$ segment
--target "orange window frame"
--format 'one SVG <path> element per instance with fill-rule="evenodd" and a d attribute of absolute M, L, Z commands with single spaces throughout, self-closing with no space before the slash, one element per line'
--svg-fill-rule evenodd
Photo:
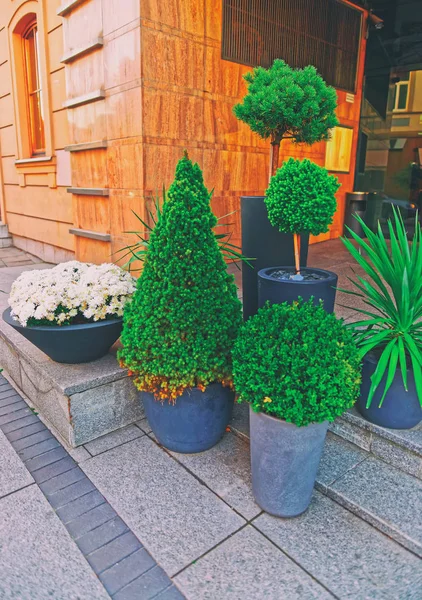
<path fill-rule="evenodd" d="M 36 20 L 33 20 L 25 30 L 22 35 L 25 85 L 25 91 L 27 108 L 29 136 L 31 152 L 32 156 L 44 155 L 46 147 L 42 97 L 42 89 L 40 73 L 40 60 L 38 38 L 38 29 Z"/>

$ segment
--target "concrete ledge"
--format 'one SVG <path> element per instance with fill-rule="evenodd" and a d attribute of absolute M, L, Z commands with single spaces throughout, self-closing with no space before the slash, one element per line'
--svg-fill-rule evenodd
<path fill-rule="evenodd" d="M 106 233 L 96 232 L 88 230 L 84 230 L 75 228 L 70 228 L 69 233 L 73 234 L 73 235 L 90 239 L 107 242 L 111 242 L 111 235 Z"/>
<path fill-rule="evenodd" d="M 93 188 L 73 187 L 68 187 L 66 192 L 77 195 L 98 196 L 109 196 L 109 188 Z"/>
<path fill-rule="evenodd" d="M 137 391 L 126 370 L 120 369 L 116 361 L 115 346 L 107 356 L 94 362 L 80 365 L 63 365 L 54 362 L 9 326 L 0 318 L 0 364 L 11 381 L 40 413 L 45 422 L 70 446 L 75 447 L 143 418 L 144 414 Z M 0 296 L 0 312 L 6 308 L 6 294 Z"/>
<path fill-rule="evenodd" d="M 68 64 L 74 61 L 99 48 L 103 47 L 103 41 L 102 37 L 98 37 L 89 44 L 83 47 L 75 49 L 61 57 L 60 62 L 64 64 Z"/>
<path fill-rule="evenodd" d="M 71 12 L 72 10 L 76 8 L 86 0 L 71 0 L 67 2 L 66 2 L 57 9 L 56 14 L 59 16 L 64 16 Z"/>
<path fill-rule="evenodd" d="M 100 149 L 106 149 L 108 145 L 107 140 L 101 140 L 97 141 L 90 142 L 69 145 L 64 147 L 64 151 L 75 152 Z"/>
<path fill-rule="evenodd" d="M 82 105 L 104 99 L 105 97 L 105 90 L 99 89 L 90 93 L 82 95 L 81 96 L 69 99 L 63 103 L 63 108 L 75 108 Z"/>

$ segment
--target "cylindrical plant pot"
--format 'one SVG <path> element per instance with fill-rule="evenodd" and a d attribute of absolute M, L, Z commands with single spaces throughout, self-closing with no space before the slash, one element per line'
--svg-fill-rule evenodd
<path fill-rule="evenodd" d="M 422 420 L 422 409 L 416 391 L 414 378 L 412 370 L 407 370 L 408 387 L 408 391 L 405 390 L 400 369 L 397 369 L 391 386 L 388 391 L 381 407 L 379 405 L 384 389 L 387 375 L 386 373 L 375 392 L 369 408 L 365 408 L 371 384 L 370 378 L 375 371 L 378 361 L 374 355 L 369 354 L 365 356 L 363 361 L 361 394 L 356 404 L 356 408 L 363 417 L 374 424 L 384 427 L 394 429 L 410 429 L 418 425 Z"/>
<path fill-rule="evenodd" d="M 118 318 L 83 324 L 72 325 L 30 326 L 23 327 L 19 322 L 14 320 L 10 315 L 11 309 L 7 308 L 3 313 L 3 320 L 56 362 L 61 363 L 73 364 L 90 362 L 103 357 L 120 336 L 122 328 L 122 318 Z"/>
<path fill-rule="evenodd" d="M 223 386 L 219 383 L 208 385 L 204 392 L 196 388 L 189 388 L 178 398 L 174 404 L 167 401 L 162 402 L 155 400 L 153 394 L 144 392 L 141 395 L 149 424 L 159 443 L 170 450 L 181 453 L 196 453 L 204 451 L 215 445 L 222 437 L 231 418 L 234 404 L 234 392 L 229 388 Z"/>
<path fill-rule="evenodd" d="M 271 224 L 269 220 L 264 196 L 251 196 L 249 197 L 241 197 L 242 252 L 244 256 L 255 259 L 251 261 L 252 267 L 243 262 L 242 270 L 243 315 L 245 320 L 256 313 L 258 309 L 258 296 L 257 279 L 258 271 L 266 267 L 270 267 L 282 264 L 294 264 L 294 247 L 292 234 L 281 233 L 278 229 Z M 309 235 L 304 233 L 301 237 L 301 247 L 300 264 L 306 266 L 307 260 Z"/>
<path fill-rule="evenodd" d="M 328 422 L 313 424 L 301 428 L 295 425 L 263 413 L 257 413 L 250 409 L 250 425 L 252 485 L 255 498 L 260 507 L 267 512 L 278 517 L 292 517 L 300 515 L 308 508 L 311 499 L 318 468 L 328 427 Z"/>
<path fill-rule="evenodd" d="M 272 267 L 260 270 L 258 274 L 258 305 L 260 309 L 268 300 L 272 304 L 279 304 L 287 301 L 290 303 L 296 301 L 299 296 L 305 301 L 309 300 L 313 295 L 315 305 L 322 299 L 324 303 L 324 309 L 329 313 L 333 312 L 335 300 L 338 277 L 335 273 L 321 269 L 311 268 L 302 268 L 301 273 L 304 278 L 302 281 L 291 279 L 289 275 L 295 273 L 295 267 Z"/>

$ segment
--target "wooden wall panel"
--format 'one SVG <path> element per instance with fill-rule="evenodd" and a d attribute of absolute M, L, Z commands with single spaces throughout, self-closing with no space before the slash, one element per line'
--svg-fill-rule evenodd
<path fill-rule="evenodd" d="M 104 188 L 108 187 L 108 177 L 106 155 L 106 149 L 97 149 L 76 153 L 72 158 L 72 186 L 76 187 L 99 188 Z M 90 198 L 85 198 L 85 202 Z"/>
<path fill-rule="evenodd" d="M 69 124 L 70 141 L 67 143 L 78 144 L 107 139 L 106 117 L 105 113 L 106 109 L 105 101 L 101 100 L 91 104 L 82 105 L 68 110 L 67 117 Z"/>
<path fill-rule="evenodd" d="M 138 190 L 143 189 L 143 171 L 142 166 L 143 160 L 141 143 L 128 143 L 119 145 L 114 144 L 108 148 L 107 155 L 107 168 L 109 187 L 115 189 Z"/>
<path fill-rule="evenodd" d="M 89 262 L 97 264 L 101 264 L 105 262 L 112 262 L 111 248 L 109 243 L 76 236 L 75 239 L 75 250 L 78 261 Z"/>
<path fill-rule="evenodd" d="M 183 143 L 203 140 L 204 124 L 204 106 L 203 97 L 151 88 L 145 88 L 143 98 L 144 135 L 146 136 L 177 140 Z"/>
<path fill-rule="evenodd" d="M 140 0 L 125 0 L 123 3 L 122 0 L 108 0 L 102 3 L 103 19 L 103 34 L 107 35 L 140 18 Z"/>
<path fill-rule="evenodd" d="M 156 191 L 161 192 L 163 185 L 168 188 L 174 179 L 175 167 L 178 161 L 183 155 L 184 150 L 187 149 L 190 158 L 194 161 L 202 165 L 203 152 L 201 149 L 176 145 L 178 144 L 167 145 L 163 145 L 144 143 L 144 172 L 145 190 L 146 194 L 155 193 Z"/>
<path fill-rule="evenodd" d="M 74 214 L 74 219 L 75 227 L 88 230 L 95 231 L 101 233 L 110 233 L 110 216 L 109 201 L 107 197 L 89 196 L 82 196 L 74 195 L 74 208 L 76 205 L 76 214 Z"/>
<path fill-rule="evenodd" d="M 101 0 L 89 0 L 82 3 L 63 19 L 63 30 L 65 53 L 88 46 L 94 39 L 102 36 L 102 4 Z"/>
<path fill-rule="evenodd" d="M 142 18 L 174 28 L 186 33 L 203 37 L 205 25 L 205 15 L 204 11 L 206 2 L 202 0 L 192 0 L 180 2 L 180 0 L 166 0 L 166 2 L 162 2 L 155 0 L 142 0 Z"/>
<path fill-rule="evenodd" d="M 104 87 L 104 69 L 103 56 L 101 50 L 97 50 L 89 54 L 66 66 L 65 72 L 67 96 L 67 99 L 78 97 L 98 90 Z"/>
<path fill-rule="evenodd" d="M 203 90 L 204 65 L 204 45 L 185 38 L 144 27 L 141 38 L 142 45 L 141 54 L 143 61 L 142 66 L 144 83 L 146 88 L 152 82 L 156 82 L 166 90 L 174 86 L 188 88 L 189 92 L 193 90 Z"/>
<path fill-rule="evenodd" d="M 140 78 L 141 71 L 140 62 L 141 64 L 140 51 L 141 46 L 140 37 L 140 28 L 137 27 L 113 39 L 105 40 L 103 55 L 104 61 L 107 66 L 105 70 L 105 89 L 114 87 L 131 82 Z"/>
<path fill-rule="evenodd" d="M 107 96 L 105 102 L 105 113 L 107 133 L 108 140 L 122 139 L 133 136 L 138 136 L 142 135 L 142 96 L 140 87 L 139 86 L 116 93 Z"/>

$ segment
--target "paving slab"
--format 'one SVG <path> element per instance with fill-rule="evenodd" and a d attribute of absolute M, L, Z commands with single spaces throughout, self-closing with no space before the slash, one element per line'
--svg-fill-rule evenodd
<path fill-rule="evenodd" d="M 243 525 L 245 521 L 172 458 L 147 436 L 143 436 L 84 462 L 81 467 L 122 518 L 163 568 L 171 575 L 178 571 Z"/>
<path fill-rule="evenodd" d="M 349 471 L 328 488 L 328 494 L 382 531 L 413 551 L 422 556 L 422 481 L 397 469 L 381 460 L 374 457 L 370 457 L 355 468 Z"/>
<path fill-rule="evenodd" d="M 350 512 L 319 492 L 315 492 L 310 507 L 306 513 L 294 519 L 278 519 L 264 513 L 252 523 L 289 556 L 305 569 L 341 600 L 373 599 L 380 600 L 420 600 L 422 587 L 422 561 L 417 557 Z"/>
<path fill-rule="evenodd" d="M 4 496 L 31 484 L 34 481 L 33 478 L 9 443 L 4 434 L 0 430 L 0 497 Z"/>
<path fill-rule="evenodd" d="M 182 595 L 175 596 L 176 587 L 172 586 L 165 573 L 159 566 L 155 566 L 139 577 L 134 581 L 123 588 L 113 596 L 114 600 L 145 600 L 162 600 L 167 598 L 159 593 L 163 590 L 169 592 L 173 589 L 173 595 L 166 599 L 169 600 L 184 600 Z"/>
<path fill-rule="evenodd" d="M 100 437 L 86 444 L 85 447 L 92 456 L 94 456 L 111 449 L 145 434 L 144 432 L 134 425 L 130 425 Z"/>
<path fill-rule="evenodd" d="M 334 597 L 253 527 L 248 526 L 228 539 L 194 564 L 190 566 L 175 577 L 175 582 L 188 600 L 301 600 L 326 600 Z"/>
<path fill-rule="evenodd" d="M 0 562 L 1 566 L 0 589 L 0 599 L 5 600 L 45 600 L 49 598 L 56 600 L 104 600 L 110 598 L 105 590 L 36 485 L 32 485 L 0 500 L 0 540 Z"/>
<path fill-rule="evenodd" d="M 368 453 L 343 439 L 328 432 L 325 442 L 324 449 L 317 475 L 317 482 L 320 487 L 324 487 L 332 483 L 347 472 L 349 470 L 354 468 L 368 457 Z"/>
<path fill-rule="evenodd" d="M 253 496 L 251 486 L 250 457 L 249 444 L 245 441 L 232 433 L 226 433 L 221 441 L 215 446 L 206 452 L 195 454 L 187 454 L 171 453 L 175 458 L 192 472 L 212 490 L 228 504 L 242 515 L 246 520 L 250 520 L 262 511 L 256 503 Z"/>

